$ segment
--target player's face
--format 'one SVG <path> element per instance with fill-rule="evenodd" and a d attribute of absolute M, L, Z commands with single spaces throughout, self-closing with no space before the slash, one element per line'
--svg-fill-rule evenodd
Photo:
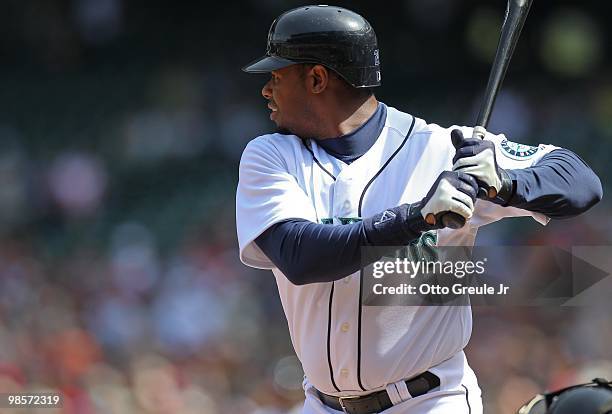
<path fill-rule="evenodd" d="M 303 136 L 307 135 L 306 130 L 307 121 L 308 95 L 305 86 L 305 82 L 301 66 L 299 65 L 292 65 L 287 67 L 271 72 L 271 78 L 262 89 L 262 94 L 268 101 L 268 108 L 272 111 L 269 118 L 276 124 L 279 131 L 284 132 L 289 132 L 298 135 Z"/>

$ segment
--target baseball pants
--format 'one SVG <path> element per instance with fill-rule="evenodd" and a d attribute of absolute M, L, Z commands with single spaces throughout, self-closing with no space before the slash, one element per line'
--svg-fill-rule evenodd
<path fill-rule="evenodd" d="M 399 395 L 390 395 L 392 401 L 397 403 L 382 413 L 387 414 L 482 414 L 483 410 L 480 390 L 475 374 L 468 364 L 464 353 L 461 351 L 454 356 L 429 370 L 440 378 L 441 386 L 419 397 L 402 400 Z M 324 405 L 319 399 L 313 386 L 306 380 L 304 384 L 306 397 L 303 408 L 302 414 L 335 414 L 342 413 Z M 386 389 L 391 390 L 396 389 L 391 385 Z"/>

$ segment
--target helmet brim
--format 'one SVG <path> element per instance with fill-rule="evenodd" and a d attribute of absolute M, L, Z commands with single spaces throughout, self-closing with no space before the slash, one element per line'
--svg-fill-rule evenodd
<path fill-rule="evenodd" d="M 275 56 L 264 56 L 248 64 L 242 68 L 243 71 L 249 73 L 266 73 L 286 67 L 298 63 L 287 59 Z"/>

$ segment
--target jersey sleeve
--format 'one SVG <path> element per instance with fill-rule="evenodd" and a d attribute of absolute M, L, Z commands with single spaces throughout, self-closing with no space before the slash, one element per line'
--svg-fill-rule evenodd
<path fill-rule="evenodd" d="M 545 155 L 558 148 L 556 146 L 545 144 L 540 144 L 536 146 L 521 144 L 510 141 L 502 134 L 497 134 L 487 133 L 485 139 L 492 141 L 495 145 L 497 163 L 502 168 L 508 170 L 512 170 L 529 168 L 538 163 Z M 546 225 L 551 219 L 543 214 L 514 207 L 503 207 L 494 203 L 483 200 L 478 200 L 476 204 L 475 213 L 473 218 L 470 222 L 475 226 L 482 226 L 499 220 L 506 217 L 514 217 L 529 216 L 541 224 Z M 471 128 L 463 130 L 465 136 L 471 136 L 472 132 Z"/>
<path fill-rule="evenodd" d="M 236 223 L 241 261 L 248 266 L 265 269 L 270 269 L 275 266 L 256 244 L 254 240 L 263 232 L 273 224 L 289 219 L 303 219 L 316 222 L 316 215 L 312 202 L 304 191 L 299 185 L 295 177 L 289 172 L 280 150 L 263 136 L 251 141 L 244 151 L 240 162 L 239 173 L 239 179 L 236 198 Z"/>

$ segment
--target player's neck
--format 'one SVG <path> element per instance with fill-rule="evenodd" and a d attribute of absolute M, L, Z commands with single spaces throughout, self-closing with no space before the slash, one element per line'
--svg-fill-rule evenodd
<path fill-rule="evenodd" d="M 368 121 L 376 111 L 378 106 L 378 102 L 373 94 L 364 100 L 354 102 L 351 104 L 343 103 L 333 106 L 334 110 L 327 112 L 319 126 L 320 130 L 318 134 L 319 139 L 325 139 L 334 138 L 349 134 Z"/>

